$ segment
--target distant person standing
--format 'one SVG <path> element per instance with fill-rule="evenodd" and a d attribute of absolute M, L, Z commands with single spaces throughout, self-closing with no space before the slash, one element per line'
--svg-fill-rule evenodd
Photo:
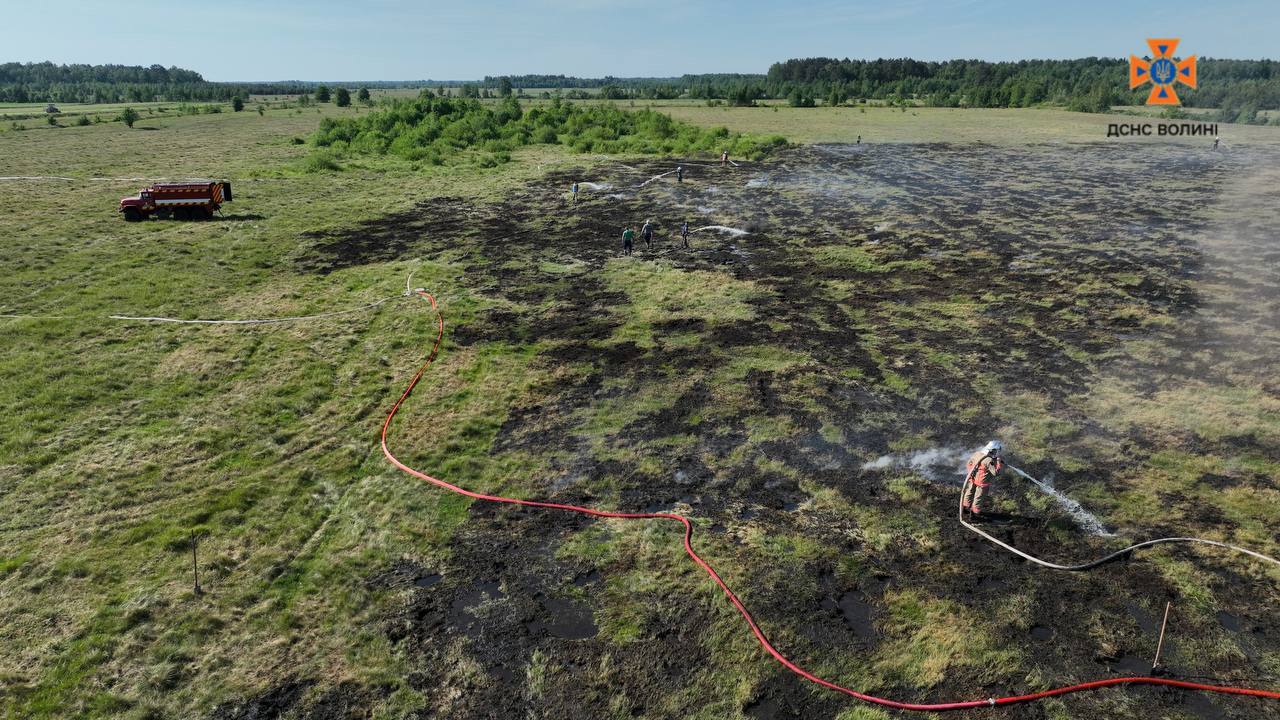
<path fill-rule="evenodd" d="M 652 247 L 653 231 L 652 224 L 647 220 L 642 227 L 641 232 L 643 238 L 646 244 L 646 249 L 651 251 Z"/>
<path fill-rule="evenodd" d="M 677 182 L 683 182 L 684 171 L 682 166 L 678 166 L 676 170 Z"/>
<path fill-rule="evenodd" d="M 729 152 L 725 149 L 722 153 L 721 159 L 722 167 L 728 165 L 729 161 Z"/>
<path fill-rule="evenodd" d="M 572 201 L 575 205 L 578 199 L 579 185 L 577 181 L 574 181 L 571 187 Z"/>
<path fill-rule="evenodd" d="M 861 135 L 858 135 L 857 138 L 856 144 L 861 144 Z"/>
<path fill-rule="evenodd" d="M 634 231 L 630 227 L 626 227 L 622 233 L 623 247 L 623 252 L 624 256 L 632 256 Z"/>
<path fill-rule="evenodd" d="M 684 249 L 690 249 L 689 240 L 689 226 L 687 220 L 682 223 L 680 230 L 680 235 L 682 239 Z"/>
<path fill-rule="evenodd" d="M 1213 146 L 1213 148 L 1215 151 L 1219 150 L 1220 140 L 1220 136 L 1215 136 Z"/>

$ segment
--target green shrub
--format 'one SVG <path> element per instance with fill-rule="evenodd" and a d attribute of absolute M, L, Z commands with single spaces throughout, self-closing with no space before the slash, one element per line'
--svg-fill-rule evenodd
<path fill-rule="evenodd" d="M 514 149 L 531 144 L 565 144 L 577 152 L 618 153 L 717 153 L 726 148 L 736 156 L 758 157 L 787 143 L 780 136 L 762 137 L 730 133 L 725 127 L 705 129 L 689 125 L 652 110 L 625 111 L 611 104 L 575 105 L 558 101 L 525 110 L 515 98 L 508 98 L 495 107 L 470 98 L 435 97 L 425 93 L 416 100 L 397 100 L 361 117 L 325 118 L 311 140 L 316 147 L 369 154 L 389 154 L 415 161 L 429 159 L 434 164 L 469 148 L 487 153 L 475 161 L 486 166 L 508 161 Z"/>
<path fill-rule="evenodd" d="M 790 94 L 788 98 L 788 102 L 791 107 L 802 108 L 815 107 L 816 103 L 813 97 L 806 94 L 799 89 L 795 89 Z"/>
<path fill-rule="evenodd" d="M 309 173 L 339 172 L 342 168 L 338 161 L 334 152 L 326 150 L 317 150 L 308 155 L 303 162 L 303 171 Z"/>

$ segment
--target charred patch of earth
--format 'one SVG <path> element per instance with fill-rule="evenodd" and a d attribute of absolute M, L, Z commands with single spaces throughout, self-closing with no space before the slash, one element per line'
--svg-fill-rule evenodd
<path fill-rule="evenodd" d="M 304 232 L 302 238 L 312 241 L 306 253 L 297 260 L 301 269 L 323 275 L 348 267 L 397 260 L 419 248 L 419 243 L 428 242 L 437 237 L 451 235 L 474 219 L 477 211 L 469 201 L 456 197 L 439 197 L 422 202 L 414 210 L 359 224 L 356 228 L 334 232 Z"/>
<path fill-rule="evenodd" d="M 601 634 L 596 618 L 609 575 L 627 570 L 627 565 L 593 566 L 586 561 L 560 559 L 557 549 L 566 538 L 596 521 L 578 515 L 476 504 L 455 538 L 451 562 L 443 569 L 443 579 L 427 588 L 412 587 L 402 608 L 384 621 L 389 639 L 410 649 L 415 667 L 409 681 L 431 704 L 427 715 L 466 718 L 523 716 L 530 711 L 550 717 L 594 718 L 607 715 L 621 702 L 640 711 L 661 705 L 678 692 L 706 661 L 699 636 L 711 610 L 676 586 L 656 591 L 655 597 L 638 599 L 654 613 L 646 619 L 644 641 L 626 644 L 625 652 Z M 402 568 L 394 567 L 379 575 L 400 575 Z"/>
<path fill-rule="evenodd" d="M 296 707 L 310 688 L 315 685 L 315 680 L 290 680 L 270 688 L 255 696 L 223 704 L 215 708 L 210 715 L 210 720 L 275 720 Z"/>
<path fill-rule="evenodd" d="M 833 717 L 845 703 L 830 694 L 818 694 L 811 685 L 789 672 L 781 671 L 776 673 L 754 693 L 752 698 L 741 709 L 742 714 L 752 720 L 801 720 L 814 717 Z"/>
<path fill-rule="evenodd" d="M 953 523 L 958 484 L 902 488 L 914 470 L 859 470 L 902 438 L 940 443 L 989 435 L 1003 392 L 1043 397 L 1047 414 L 1072 418 L 1078 435 L 1122 446 L 1127 463 L 1141 463 L 1164 441 L 1140 429 L 1110 431 L 1073 414 L 1071 400 L 1088 389 L 1096 362 L 1135 337 L 1186 344 L 1185 355 L 1127 359 L 1136 381 L 1159 386 L 1159 374 L 1208 371 L 1207 357 L 1262 368 L 1261 352 L 1241 359 L 1224 346 L 1206 357 L 1193 317 L 1209 300 L 1194 289 L 1206 264 L 1192 237 L 1206 222 L 1193 209 L 1211 203 L 1227 171 L 1217 165 L 1162 159 L 1170 172 L 1203 172 L 1202 182 L 1151 188 L 1147 150 L 1106 147 L 1041 148 L 1037 152 L 938 145 L 795 150 L 771 162 L 738 169 L 698 168 L 680 185 L 668 177 L 640 186 L 675 162 L 598 163 L 541 178 L 500 202 L 439 209 L 454 233 L 398 238 L 407 253 L 445 252 L 463 268 L 467 287 L 495 303 L 467 326 L 449 328 L 459 343 L 547 343 L 538 363 L 574 369 L 536 387 L 506 417 L 491 451 L 541 457 L 552 474 L 539 497 L 653 512 L 686 502 L 711 523 L 709 533 L 752 563 L 751 534 L 801 533 L 884 574 L 887 589 L 906 586 L 994 621 L 986 627 L 1001 646 L 1025 648 L 1025 664 L 1049 678 L 1111 671 L 1091 658 L 1139 656 L 1147 639 L 1123 604 L 1149 606 L 1177 590 L 1143 563 L 1121 561 L 1088 576 L 1039 573 Z M 623 688 L 626 709 L 685 686 L 662 659 L 696 638 L 707 610 L 680 593 L 678 583 L 651 601 L 673 613 L 656 626 L 657 645 L 554 637 L 549 600 L 573 599 L 599 611 L 602 596 L 573 594 L 573 579 L 620 570 L 556 561 L 554 549 L 586 525 L 528 523 L 474 509 L 461 529 L 450 562 L 430 589 L 413 590 L 403 617 L 387 626 L 423 666 L 418 680 L 441 714 L 471 717 L 515 711 L 514 696 L 536 709 L 603 714 L 604 685 Z M 746 580 L 751 608 L 770 627 L 788 627 L 808 642 L 799 652 L 825 657 L 882 642 L 885 596 L 848 577 L 827 587 L 821 564 Z M 715 272 L 764 290 L 752 319 L 679 318 L 647 320 L 645 340 L 620 339 L 631 301 L 606 275 L 619 253 L 621 228 L 652 217 L 659 227 L 658 245 L 622 262 Z M 1051 516 L 1007 518 L 990 530 L 1035 554 L 1065 560 L 1095 557 L 1111 545 Z M 870 552 L 862 535 L 877 530 L 808 500 L 796 476 L 833 490 L 875 522 L 901 523 L 903 540 Z M 743 711 L 829 713 L 827 695 L 790 687 L 780 674 Z M 1021 690 L 1022 675 L 993 678 L 965 669 L 932 688 L 880 688 L 921 699 L 973 694 L 990 683 Z M 723 408 L 707 379 L 727 364 L 762 350 L 787 352 L 780 371 L 746 365 L 727 382 L 737 405 Z M 660 406 L 596 432 L 592 413 L 598 406 L 648 392 L 661 398 Z M 671 230 L 681 221 L 753 230 L 749 235 L 696 233 L 689 251 L 676 246 Z M 536 652 L 566 671 L 547 675 L 541 696 L 523 695 Z M 609 183 L 569 207 L 563 195 L 573 180 Z M 1114 699 L 1072 700 L 1080 714 L 1115 715 Z M 1099 477 L 1065 473 L 1049 464 L 1067 489 Z M 674 668 L 695 674 L 708 649 Z M 606 656 L 616 671 L 607 681 L 593 671 Z M 1010 717 L 1042 717 L 1042 708 L 1008 710 Z M 769 468 L 770 461 L 795 471 L 791 477 Z M 405 217 L 406 234 L 425 219 Z"/>
<path fill-rule="evenodd" d="M 390 687 L 368 688 L 353 682 L 342 682 L 324 691 L 306 703 L 304 710 L 298 713 L 298 717 L 304 717 L 310 720 L 363 720 L 374 717 L 375 708 L 381 700 L 390 694 Z"/>

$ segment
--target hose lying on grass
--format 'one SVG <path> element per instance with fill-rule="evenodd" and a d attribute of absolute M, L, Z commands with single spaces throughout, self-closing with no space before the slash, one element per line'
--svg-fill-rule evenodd
<path fill-rule="evenodd" d="M 789 659 L 770 642 L 743 603 L 711 565 L 696 552 L 691 543 L 693 527 L 689 518 L 673 513 L 621 513 L 565 504 L 528 500 L 478 493 L 444 481 L 412 468 L 397 458 L 389 449 L 388 436 L 392 421 L 438 355 L 444 335 L 444 319 L 434 296 L 421 288 L 415 293 L 429 303 L 437 318 L 437 335 L 429 353 L 385 418 L 380 435 L 381 448 L 388 461 L 403 472 L 451 492 L 477 500 L 578 513 L 596 517 L 627 520 L 662 520 L 680 523 L 683 527 L 683 547 L 690 559 L 703 570 L 722 591 L 747 624 L 763 649 L 788 670 L 813 683 L 863 701 L 894 709 L 931 712 L 1001 706 L 1037 701 L 1056 696 L 1120 685 L 1152 685 L 1280 700 L 1280 692 L 1257 689 L 1197 683 L 1167 678 L 1139 676 L 1111 678 L 1055 688 L 1031 694 L 942 703 L 908 703 L 873 696 L 850 689 L 812 674 Z"/>
<path fill-rule="evenodd" d="M 319 319 L 367 311 L 378 307 L 385 303 L 403 296 L 396 295 L 388 297 L 360 307 L 305 316 L 299 316 L 259 319 L 183 319 L 163 317 L 151 317 L 116 315 L 106 316 L 110 319 L 122 321 L 171 323 L 180 324 L 207 324 L 248 325 L 286 323 Z"/>
<path fill-rule="evenodd" d="M 1257 559 L 1280 566 L 1279 560 L 1249 549 L 1213 540 L 1189 537 L 1169 537 L 1150 540 L 1131 545 L 1095 560 L 1073 565 L 1058 564 L 1035 557 L 1007 543 L 1000 540 L 965 520 L 963 504 L 960 506 L 958 519 L 961 525 L 1000 547 L 1042 567 L 1059 570 L 1076 572 L 1089 570 L 1098 567 L 1142 548 L 1169 543 L 1186 543 L 1207 545 L 1226 549 L 1251 556 Z M 1048 492 L 1045 484 L 1016 467 L 1009 465 L 1010 469 Z"/>
<path fill-rule="evenodd" d="M 188 319 L 161 317 L 118 315 L 102 316 L 109 320 L 132 322 L 149 322 L 179 324 L 220 325 L 252 325 L 285 323 L 314 320 L 363 312 L 374 309 L 388 302 L 406 296 L 397 295 L 384 298 L 368 304 L 353 308 L 310 315 L 257 319 Z M 0 314 L 0 319 L 73 319 L 77 316 L 53 315 Z"/>

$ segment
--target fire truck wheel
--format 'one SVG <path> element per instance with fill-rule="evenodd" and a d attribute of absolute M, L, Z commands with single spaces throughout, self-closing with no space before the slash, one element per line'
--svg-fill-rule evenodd
<path fill-rule="evenodd" d="M 142 216 L 139 210 L 134 207 L 127 207 L 124 211 L 124 220 L 131 222 L 136 222 L 141 220 Z"/>

